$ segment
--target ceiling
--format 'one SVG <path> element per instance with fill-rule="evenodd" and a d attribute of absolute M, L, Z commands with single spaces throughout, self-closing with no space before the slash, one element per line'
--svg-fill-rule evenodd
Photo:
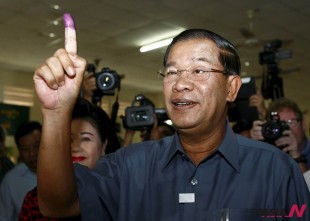
<path fill-rule="evenodd" d="M 281 39 L 284 43 L 280 50 L 292 49 L 293 56 L 289 59 L 283 59 L 278 62 L 284 83 L 285 95 L 298 101 L 304 110 L 310 110 L 310 95 L 309 91 L 310 79 L 310 25 L 310 0 L 234 0 L 136 0 L 89 0 L 85 1 L 71 0 L 31 0 L 26 1 L 14 0 L 7 1 L 1 0 L 0 5 L 0 69 L 24 70 L 31 73 L 44 59 L 52 55 L 56 49 L 63 46 L 63 30 L 62 16 L 65 11 L 71 13 L 76 23 L 79 53 L 91 63 L 99 61 L 98 68 L 109 67 L 124 76 L 121 85 L 137 88 L 142 91 L 149 92 L 161 92 L 161 85 L 156 76 L 156 71 L 161 67 L 164 49 L 160 49 L 144 53 L 139 53 L 139 47 L 144 43 L 162 39 L 188 28 L 202 28 L 209 29 L 225 37 L 237 46 L 243 64 L 248 61 L 251 66 L 242 66 L 244 76 L 256 76 L 259 83 L 264 68 L 258 62 L 258 56 L 266 43 L 274 39 Z M 255 40 L 259 40 L 257 44 L 246 44 L 245 34 L 249 35 L 249 28 L 255 33 Z M 52 32 L 56 35 L 53 39 L 47 35 Z M 60 6 L 59 10 L 52 9 L 55 4 Z M 52 25 L 55 20 L 59 21 L 60 25 Z M 241 33 L 240 29 L 245 30 Z"/>

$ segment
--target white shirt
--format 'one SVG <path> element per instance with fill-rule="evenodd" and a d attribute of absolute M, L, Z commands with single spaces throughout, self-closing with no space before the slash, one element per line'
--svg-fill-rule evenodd
<path fill-rule="evenodd" d="M 310 192 L 310 170 L 309 170 L 303 174 L 307 184 L 307 185 Z"/>
<path fill-rule="evenodd" d="M 20 163 L 8 172 L 3 179 L 0 185 L 0 220 L 13 221 L 17 221 L 22 205 L 24 198 L 28 191 L 34 188 L 37 184 L 37 178 L 35 173 L 29 170 L 29 169 L 24 163 Z"/>

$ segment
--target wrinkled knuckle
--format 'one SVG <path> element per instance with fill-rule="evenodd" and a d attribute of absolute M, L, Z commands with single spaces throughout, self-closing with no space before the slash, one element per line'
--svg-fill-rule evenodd
<path fill-rule="evenodd" d="M 59 49 L 57 49 L 54 55 L 55 56 L 59 54 L 61 54 L 65 52 L 65 49 L 61 48 Z"/>
<path fill-rule="evenodd" d="M 48 57 L 50 58 L 46 59 L 46 63 L 48 64 L 52 64 L 56 63 L 57 58 L 54 56 L 52 57 Z"/>

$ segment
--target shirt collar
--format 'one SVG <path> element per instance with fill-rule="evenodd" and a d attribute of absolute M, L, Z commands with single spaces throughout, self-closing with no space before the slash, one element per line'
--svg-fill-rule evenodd
<path fill-rule="evenodd" d="M 226 127 L 226 131 L 222 144 L 217 148 L 216 152 L 220 153 L 220 156 L 224 158 L 229 165 L 237 172 L 239 172 L 239 149 L 237 141 L 237 139 L 231 128 L 229 124 L 229 122 L 228 121 Z M 177 154 L 185 154 L 185 152 L 181 144 L 180 145 L 179 137 L 177 133 L 174 134 L 173 140 L 170 144 L 169 150 L 166 158 L 163 162 L 163 169 L 168 165 Z"/>
<path fill-rule="evenodd" d="M 25 176 L 27 174 L 35 174 L 34 172 L 30 170 L 28 166 L 23 162 L 21 162 L 19 163 L 20 167 L 19 171 L 20 175 Z"/>
<path fill-rule="evenodd" d="M 229 164 L 237 171 L 235 172 L 239 172 L 240 167 L 239 162 L 239 144 L 238 146 L 236 135 L 234 134 L 230 125 L 228 121 L 226 127 L 226 133 L 223 141 L 221 145 L 219 146 L 218 150 Z"/>
<path fill-rule="evenodd" d="M 168 149 L 167 154 L 165 154 L 162 163 L 162 169 L 165 169 L 177 154 L 185 154 L 184 150 L 179 141 L 179 137 L 177 131 L 172 137 L 172 142 L 170 142 L 166 148 Z"/>

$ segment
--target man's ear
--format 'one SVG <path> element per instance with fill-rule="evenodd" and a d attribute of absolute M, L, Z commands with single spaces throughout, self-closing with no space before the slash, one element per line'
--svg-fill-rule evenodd
<path fill-rule="evenodd" d="M 239 75 L 230 75 L 229 77 L 228 75 L 227 88 L 228 88 L 227 101 L 231 103 L 232 102 L 236 99 L 238 92 L 242 84 L 242 83 L 241 79 Z"/>

